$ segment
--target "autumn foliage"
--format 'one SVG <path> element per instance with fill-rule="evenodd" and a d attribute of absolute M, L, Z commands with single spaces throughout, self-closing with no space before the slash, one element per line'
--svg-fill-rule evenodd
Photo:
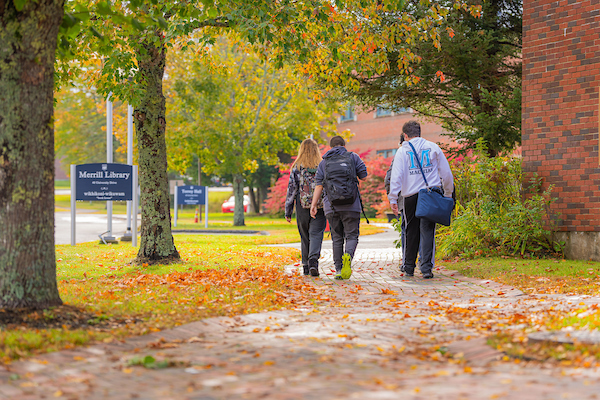
<path fill-rule="evenodd" d="M 360 190 L 363 202 L 365 212 L 372 215 L 376 214 L 380 217 L 386 210 L 390 210 L 390 207 L 385 189 L 384 181 L 386 173 L 393 158 L 385 158 L 378 156 L 364 160 L 367 167 L 368 175 L 365 181 L 361 182 L 360 186 Z"/>
<path fill-rule="evenodd" d="M 285 212 L 285 202 L 289 180 L 290 174 L 290 169 L 280 170 L 281 175 L 272 188 L 271 186 L 269 193 L 265 202 L 265 208 L 270 215 L 277 216 L 283 216 Z"/>

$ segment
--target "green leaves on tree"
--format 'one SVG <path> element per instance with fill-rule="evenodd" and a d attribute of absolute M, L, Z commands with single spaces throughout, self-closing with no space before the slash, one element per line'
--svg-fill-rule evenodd
<path fill-rule="evenodd" d="M 131 22 L 132 26 L 133 26 L 140 31 L 143 31 L 145 28 L 145 26 L 139 21 L 135 18 L 131 18 Z"/>
<path fill-rule="evenodd" d="M 17 11 L 19 11 L 19 12 L 23 10 L 27 2 L 31 0 L 14 0 L 14 4 Z"/>
<path fill-rule="evenodd" d="M 102 2 L 97 3 L 96 8 L 96 12 L 101 15 L 110 15 L 112 12 L 109 2 L 105 1 L 100 1 Z"/>

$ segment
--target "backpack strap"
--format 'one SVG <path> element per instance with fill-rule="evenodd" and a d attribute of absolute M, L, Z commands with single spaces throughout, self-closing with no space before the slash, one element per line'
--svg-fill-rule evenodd
<path fill-rule="evenodd" d="M 363 204 L 361 195 L 360 194 L 360 190 L 357 188 L 359 200 L 360 200 L 361 209 L 364 217 L 365 217 L 367 224 L 371 224 L 370 223 L 365 213 Z"/>
<path fill-rule="evenodd" d="M 422 177 L 427 188 L 429 189 L 429 185 L 426 179 L 421 163 L 419 159 L 419 155 L 417 153 L 415 148 L 412 143 L 411 144 L 410 141 L 408 143 L 414 152 L 416 161 L 422 174 Z"/>
<path fill-rule="evenodd" d="M 356 184 L 356 188 L 358 196 L 360 203 L 362 213 L 366 220 L 367 224 L 370 224 L 368 218 L 365 213 L 362 198 L 359 187 L 359 182 L 358 178 L 356 174 L 356 165 L 351 155 L 350 154 L 354 168 L 355 172 L 354 175 L 354 179 Z M 348 153 L 352 153 L 354 152 L 350 152 Z"/>

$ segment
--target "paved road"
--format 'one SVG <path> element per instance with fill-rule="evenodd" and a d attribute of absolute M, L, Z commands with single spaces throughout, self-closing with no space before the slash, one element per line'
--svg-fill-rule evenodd
<path fill-rule="evenodd" d="M 304 278 L 312 297 L 308 301 L 298 297 L 295 309 L 233 317 L 212 318 L 119 343 L 103 344 L 45 355 L 0 368 L 0 398 L 21 400 L 46 398 L 69 399 L 175 399 L 198 400 L 231 399 L 453 399 L 596 399 L 600 386 L 600 371 L 596 368 L 579 369 L 532 362 L 501 361 L 502 354 L 486 346 L 486 335 L 504 329 L 512 313 L 536 313 L 555 307 L 569 307 L 566 297 L 527 296 L 515 289 L 491 282 L 465 278 L 439 265 L 434 279 L 424 280 L 418 276 L 410 278 L 402 276 L 398 270 L 399 250 L 359 247 L 353 262 L 353 275 L 349 281 L 333 281 L 331 251 L 325 250 L 320 263 L 321 278 Z M 147 355 L 171 362 L 171 368 L 156 370 L 129 366 L 128 359 Z M 373 235 L 374 243 L 387 240 L 384 235 Z M 585 302 L 596 302 L 600 299 L 588 298 Z M 288 266 L 290 273 L 298 267 Z"/>
<path fill-rule="evenodd" d="M 76 243 L 80 243 L 94 241 L 99 241 L 99 235 L 107 231 L 107 214 L 99 214 L 77 213 L 76 218 Z M 55 212 L 55 240 L 56 244 L 71 244 L 71 212 Z M 113 236 L 122 236 L 125 232 L 127 227 L 126 220 L 126 215 L 113 215 L 112 224 L 113 232 Z"/>

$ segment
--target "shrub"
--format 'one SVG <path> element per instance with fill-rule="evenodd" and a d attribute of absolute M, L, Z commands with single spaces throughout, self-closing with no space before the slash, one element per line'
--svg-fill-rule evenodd
<path fill-rule="evenodd" d="M 527 188 L 523 188 L 523 176 L 521 168 L 521 159 L 517 157 L 501 157 L 489 158 L 484 147 L 480 144 L 472 155 L 452 162 L 455 183 L 457 203 L 451 227 L 438 227 L 437 250 L 442 257 L 461 256 L 469 258 L 473 256 L 499 254 L 541 255 L 562 252 L 563 243 L 554 241 L 551 229 L 556 222 L 556 216 L 550 212 L 549 206 L 555 199 L 551 197 L 552 186 L 542 190 L 542 180 L 535 176 L 530 180 Z"/>
<path fill-rule="evenodd" d="M 287 192 L 287 188 L 289 181 L 290 174 L 290 170 L 289 169 L 285 170 L 280 170 L 281 175 L 276 182 L 275 185 L 270 188 L 269 193 L 266 199 L 264 205 L 266 210 L 270 215 L 279 217 L 283 217 L 285 213 L 285 201 Z"/>
<path fill-rule="evenodd" d="M 365 212 L 368 215 L 382 214 L 382 211 L 388 210 L 390 209 L 385 190 L 384 181 L 385 175 L 391 162 L 391 159 L 378 156 L 364 161 L 367 168 L 368 175 L 366 179 L 360 183 L 360 190 Z"/>

